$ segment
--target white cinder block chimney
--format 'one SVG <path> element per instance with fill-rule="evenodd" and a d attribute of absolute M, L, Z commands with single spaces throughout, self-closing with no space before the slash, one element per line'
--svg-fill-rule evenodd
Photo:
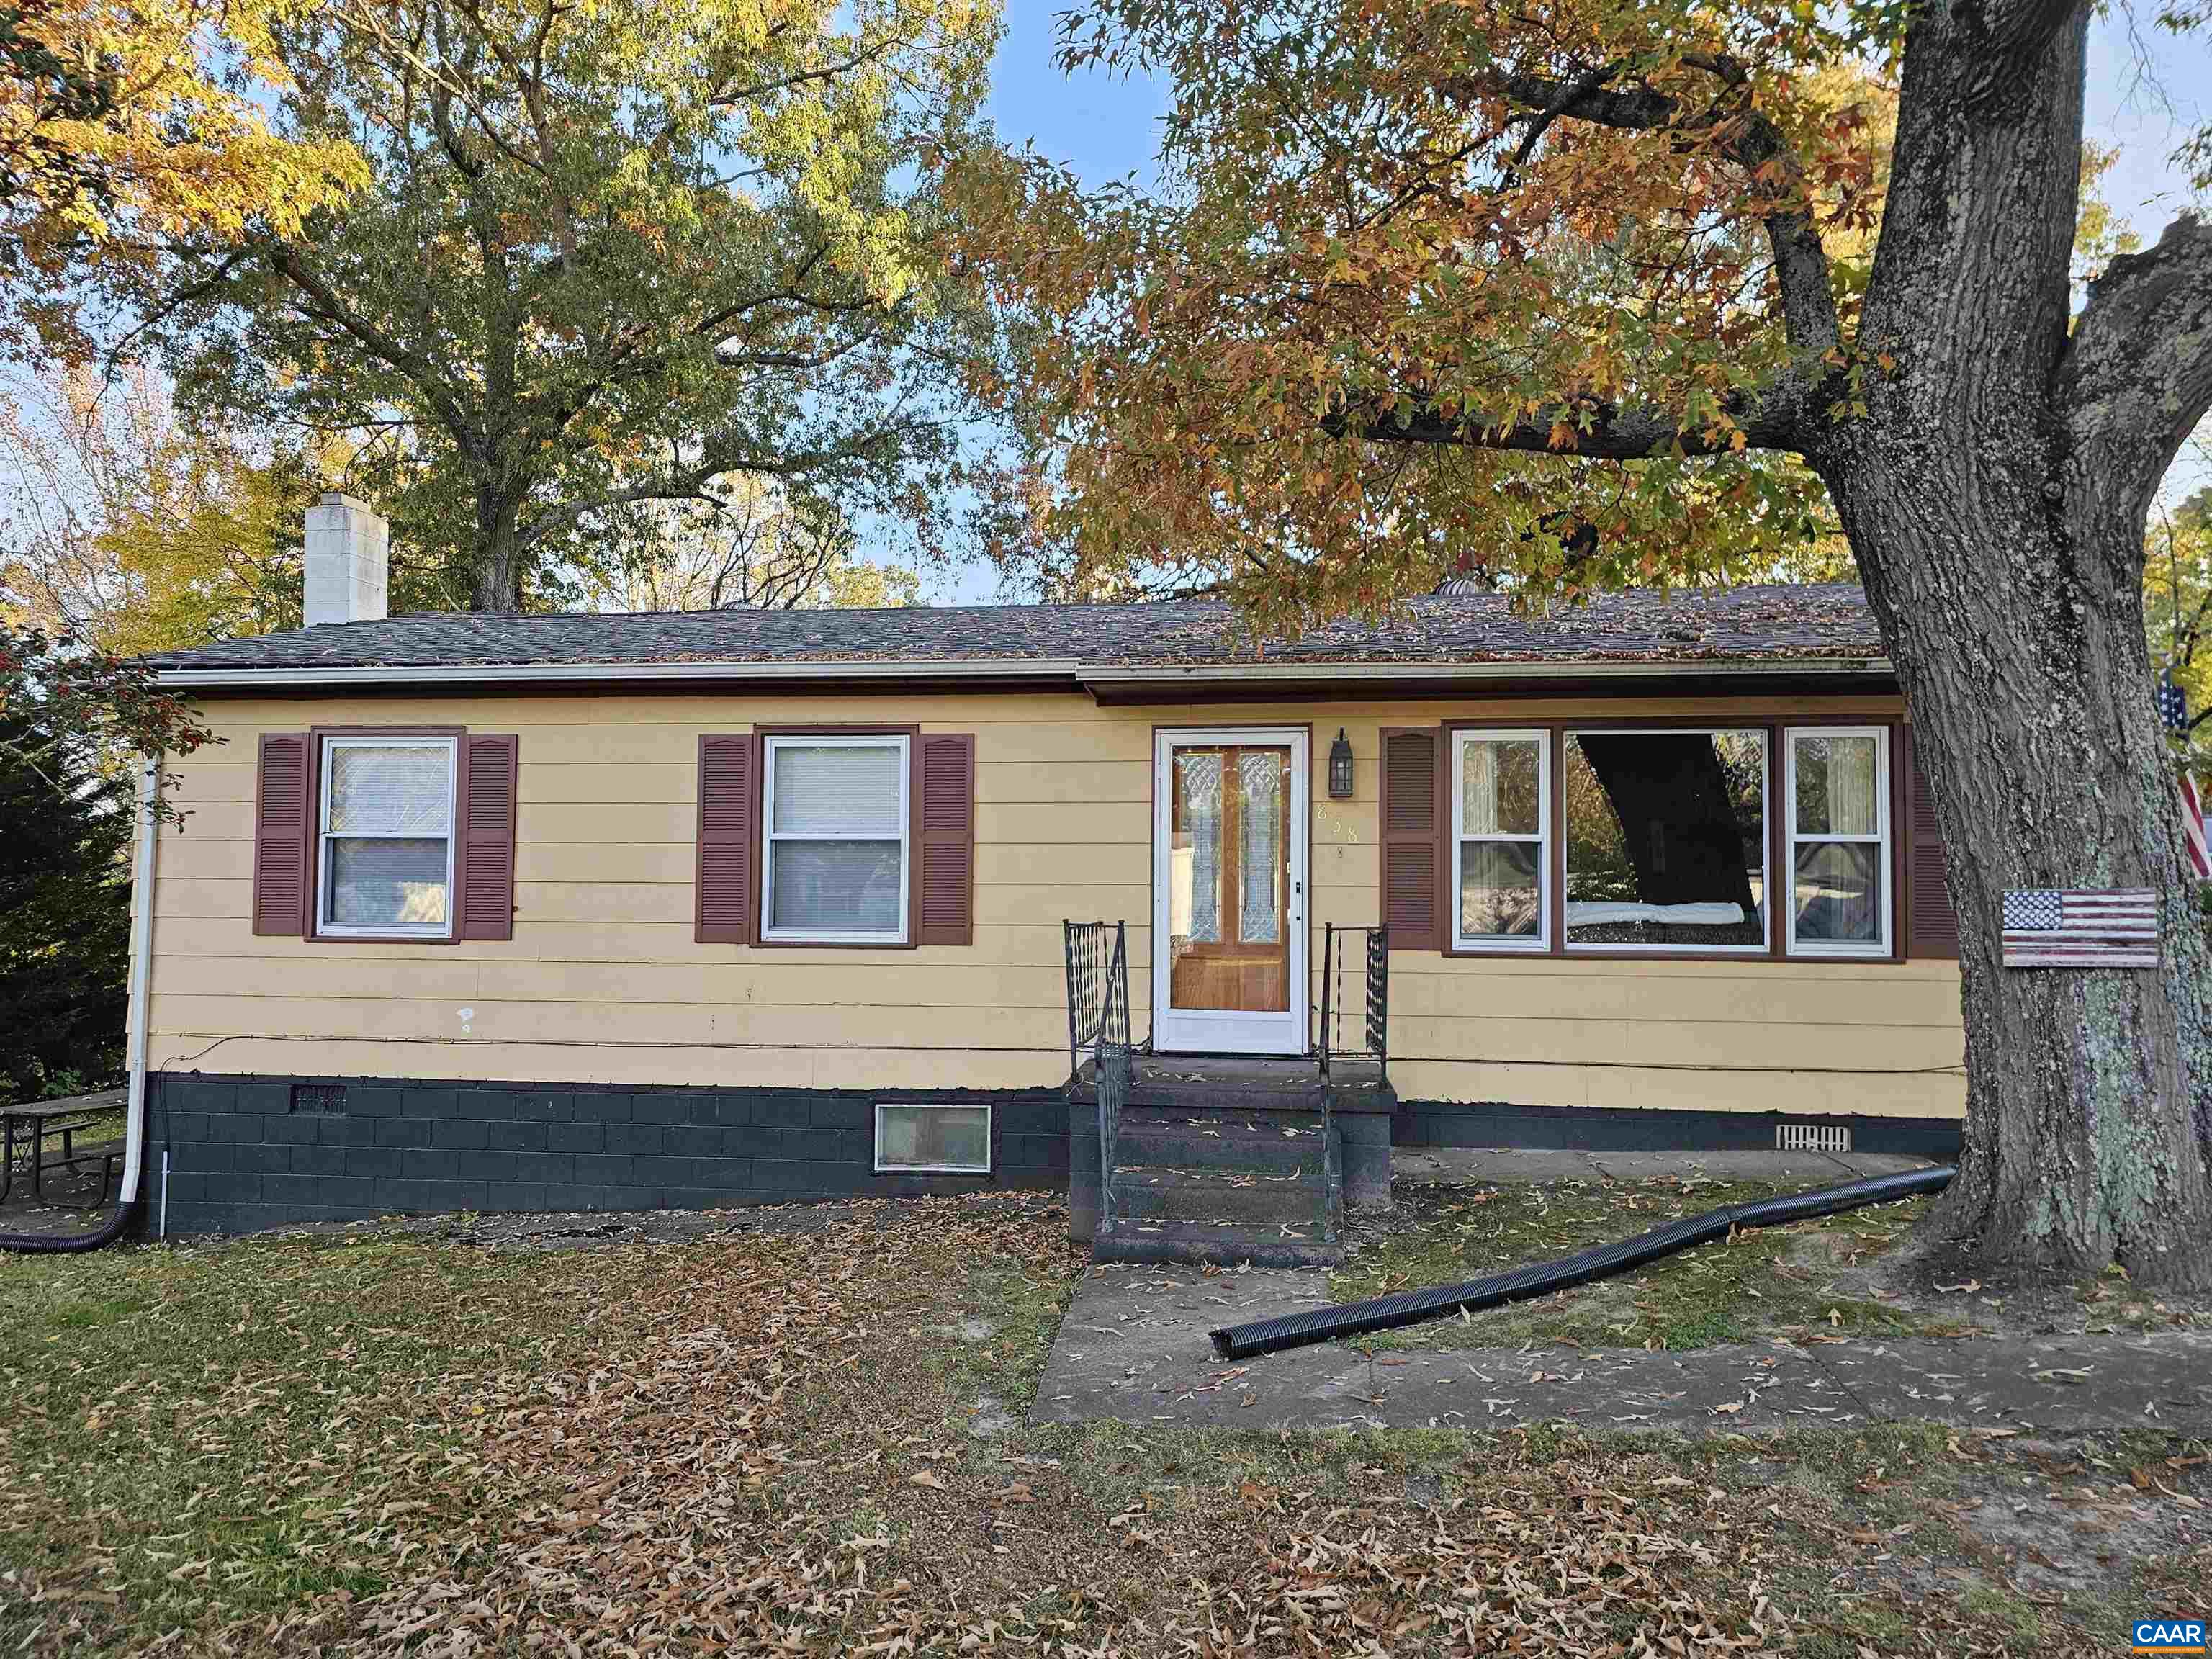
<path fill-rule="evenodd" d="M 388 615 L 388 522 L 362 502 L 343 493 L 328 492 L 307 514 L 304 563 L 304 621 L 307 625 L 381 619 Z"/>

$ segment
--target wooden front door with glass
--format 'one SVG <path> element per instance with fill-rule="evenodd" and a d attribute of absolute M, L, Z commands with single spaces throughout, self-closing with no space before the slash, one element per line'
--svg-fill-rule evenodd
<path fill-rule="evenodd" d="M 1156 1046 L 1185 1051 L 1297 1053 L 1305 1047 L 1304 981 L 1304 927 L 1305 741 L 1303 732 L 1222 732 L 1161 733 L 1156 772 L 1155 948 Z"/>

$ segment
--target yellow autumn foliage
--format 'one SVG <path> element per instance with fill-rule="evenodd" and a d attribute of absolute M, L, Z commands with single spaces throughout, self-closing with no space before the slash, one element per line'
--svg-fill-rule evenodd
<path fill-rule="evenodd" d="M 13 0 L 0 21 L 14 35 L 0 94 L 0 262 L 11 268 L 16 302 L 29 310 L 108 261 L 143 262 L 179 239 L 234 242 L 258 226 L 282 237 L 295 234 L 307 216 L 366 183 L 367 169 L 351 142 L 326 137 L 295 141 L 273 132 L 267 112 L 291 86 L 272 34 L 286 19 L 305 13 L 312 0 L 179 0 L 150 8 L 117 0 Z"/>

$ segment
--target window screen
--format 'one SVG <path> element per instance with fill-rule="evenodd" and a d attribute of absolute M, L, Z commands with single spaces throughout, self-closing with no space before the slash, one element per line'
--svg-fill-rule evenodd
<path fill-rule="evenodd" d="M 905 935 L 908 745 L 905 738 L 769 738 L 767 776 L 766 933 L 770 939 L 901 941 Z"/>
<path fill-rule="evenodd" d="M 453 738 L 331 738 L 324 740 L 319 836 L 318 932 L 447 937 L 451 927 L 453 799 L 455 745 Z"/>
<path fill-rule="evenodd" d="M 1766 949 L 1765 733 L 1749 729 L 1595 732 L 1568 733 L 1562 752 L 1566 851 L 1565 910 L 1567 943 L 1571 946 L 1748 951 Z"/>

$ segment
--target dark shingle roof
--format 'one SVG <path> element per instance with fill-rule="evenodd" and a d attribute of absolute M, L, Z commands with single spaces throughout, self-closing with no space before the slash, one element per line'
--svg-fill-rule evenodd
<path fill-rule="evenodd" d="M 938 608 L 535 615 L 419 613 L 230 641 L 149 658 L 155 665 L 192 669 L 820 661 L 1073 660 L 1091 665 L 1528 662 L 1534 664 L 1864 659 L 1884 652 L 1862 591 L 1839 583 L 1613 593 L 1545 616 L 1522 616 L 1500 595 L 1427 596 L 1382 626 L 1341 620 L 1289 641 L 1253 642 L 1230 607 L 1212 602 Z"/>

